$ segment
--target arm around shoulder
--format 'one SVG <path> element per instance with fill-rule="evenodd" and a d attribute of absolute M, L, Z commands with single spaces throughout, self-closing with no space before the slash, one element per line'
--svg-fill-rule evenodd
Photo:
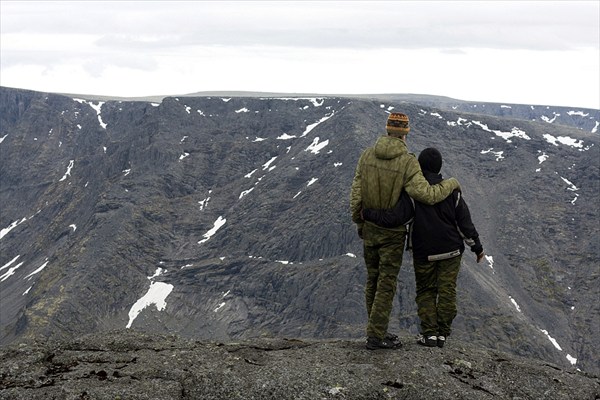
<path fill-rule="evenodd" d="M 432 205 L 440 202 L 450 195 L 455 189 L 460 189 L 460 183 L 454 178 L 446 179 L 435 185 L 430 185 L 424 176 L 417 160 L 412 154 L 406 165 L 406 172 L 405 189 L 408 194 L 415 200 L 425 204 Z"/>
<path fill-rule="evenodd" d="M 418 173 L 414 174 L 406 184 L 405 189 L 412 198 L 420 202 L 431 205 L 441 202 L 446 198 L 456 189 L 460 190 L 460 185 L 457 179 L 453 178 L 446 179 L 435 185 L 430 185 L 429 183 L 424 177 L 420 169 L 419 169 Z"/>

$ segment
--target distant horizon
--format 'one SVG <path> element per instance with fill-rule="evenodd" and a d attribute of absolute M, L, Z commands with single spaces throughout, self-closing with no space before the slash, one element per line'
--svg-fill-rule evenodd
<path fill-rule="evenodd" d="M 159 94 L 143 96 L 122 96 L 87 93 L 69 93 L 42 91 L 38 90 L 0 85 L 2 87 L 9 89 L 29 91 L 67 96 L 78 96 L 90 99 L 119 100 L 144 101 L 158 101 L 168 97 L 221 96 L 246 97 L 282 96 L 299 97 L 329 97 L 352 98 L 367 98 L 382 99 L 386 97 L 402 96 L 413 97 L 426 97 L 442 99 L 465 103 L 500 104 L 522 105 L 529 106 L 570 108 L 593 110 L 600 110 L 600 108 L 583 107 L 570 105 L 542 104 L 523 103 L 496 101 L 487 101 L 467 99 L 460 99 L 447 96 L 422 93 L 355 93 L 347 94 L 325 93 L 307 93 L 285 92 L 258 91 L 242 90 L 213 90 L 173 94 Z"/>

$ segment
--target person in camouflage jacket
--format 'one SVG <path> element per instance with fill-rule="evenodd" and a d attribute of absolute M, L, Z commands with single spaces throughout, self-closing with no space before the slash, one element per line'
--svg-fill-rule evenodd
<path fill-rule="evenodd" d="M 443 200 L 456 189 L 460 189 L 458 181 L 452 177 L 432 186 L 424 177 L 416 157 L 407 151 L 406 136 L 410 130 L 408 115 L 401 113 L 390 113 L 386 125 L 387 135 L 378 138 L 374 146 L 365 150 L 359 158 L 351 188 L 350 205 L 352 221 L 356 223 L 359 236 L 363 239 L 364 258 L 367 270 L 367 280 L 365 290 L 366 305 L 368 320 L 366 332 L 368 349 L 392 349 L 401 346 L 396 336 L 387 333 L 393 300 L 397 287 L 397 277 L 401 266 L 407 230 L 405 225 L 392 228 L 385 228 L 363 219 L 361 213 L 362 208 L 381 209 L 391 209 L 396 205 L 403 190 L 413 199 L 432 205 Z"/>

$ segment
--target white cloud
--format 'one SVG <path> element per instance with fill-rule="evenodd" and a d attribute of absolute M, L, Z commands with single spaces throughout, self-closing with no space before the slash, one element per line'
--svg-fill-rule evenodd
<path fill-rule="evenodd" d="M 204 46 L 221 46 L 266 44 L 270 46 L 371 48 L 384 47 L 390 43 L 396 48 L 416 48 L 431 47 L 452 49 L 466 47 L 541 49 L 560 49 L 578 46 L 594 46 L 597 42 L 598 3 L 561 1 L 542 3 L 533 1 L 513 2 L 426 2 L 412 1 L 394 2 L 372 1 L 338 2 L 308 2 L 298 1 L 280 2 L 258 1 L 214 2 L 178 2 L 176 6 L 166 1 L 145 2 L 127 1 L 111 3 L 75 1 L 71 2 L 47 2 L 3 2 L 2 7 L 2 30 L 7 33 L 24 32 L 64 35 L 78 34 L 94 37 L 97 47 L 117 48 L 128 51 L 134 50 L 171 49 L 175 47 Z M 412 40 L 399 40 L 408 36 Z"/>
<path fill-rule="evenodd" d="M 599 4 L 595 2 L 492 2 L 391 2 L 367 1 L 345 2 L 178 2 L 176 6 L 167 1 L 141 2 L 3 2 L 1 16 L 1 41 L 2 85 L 43 91 L 121 96 L 175 95 L 203 91 L 239 90 L 273 92 L 334 94 L 373 93 L 419 93 L 441 95 L 467 100 L 600 108 L 600 96 L 595 88 L 600 86 Z M 390 75 L 412 79 L 389 79 Z"/>

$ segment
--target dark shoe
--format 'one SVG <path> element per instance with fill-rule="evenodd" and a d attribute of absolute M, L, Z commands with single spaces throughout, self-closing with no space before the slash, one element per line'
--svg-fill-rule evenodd
<path fill-rule="evenodd" d="M 400 340 L 398 336 L 390 333 L 386 333 L 386 334 L 384 337 L 384 339 L 386 339 L 398 344 L 398 345 L 402 345 L 401 344 Z"/>
<path fill-rule="evenodd" d="M 437 346 L 441 348 L 444 347 L 446 341 L 446 337 L 444 336 L 437 336 Z"/>
<path fill-rule="evenodd" d="M 424 346 L 429 347 L 434 347 L 438 346 L 438 340 L 437 336 L 430 335 L 426 336 L 420 335 L 417 338 L 417 343 Z"/>
<path fill-rule="evenodd" d="M 381 339 L 374 337 L 368 337 L 366 346 L 368 350 L 387 349 L 397 349 L 401 347 L 401 342 L 395 342 L 387 338 Z"/>

